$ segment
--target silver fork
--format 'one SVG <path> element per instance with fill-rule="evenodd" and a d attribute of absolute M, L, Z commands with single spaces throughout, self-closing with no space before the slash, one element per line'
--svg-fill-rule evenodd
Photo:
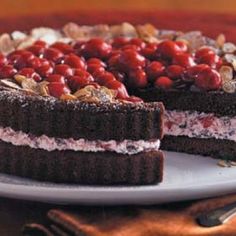
<path fill-rule="evenodd" d="M 212 210 L 209 212 L 199 215 L 196 219 L 199 225 L 206 227 L 212 227 L 217 226 L 223 224 L 233 217 L 234 216 L 236 216 L 236 201 L 235 203 L 229 204 L 223 207 Z"/>

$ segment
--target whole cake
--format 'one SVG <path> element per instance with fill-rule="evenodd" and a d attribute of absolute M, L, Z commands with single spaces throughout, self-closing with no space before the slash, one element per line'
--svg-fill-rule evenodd
<path fill-rule="evenodd" d="M 214 40 L 204 36 L 198 31 L 184 33 L 175 31 L 159 30 L 150 24 L 134 26 L 128 23 L 110 26 L 106 25 L 85 26 L 69 23 L 59 30 L 47 28 L 37 28 L 26 34 L 18 31 L 0 36 L 0 83 L 0 150 L 1 154 L 0 167 L 1 172 L 43 180 L 58 182 L 71 182 L 87 184 L 151 184 L 161 182 L 163 175 L 163 154 L 159 151 L 160 141 L 165 133 L 161 146 L 164 149 L 213 156 L 211 157 L 234 160 L 236 152 L 235 118 L 236 108 L 235 96 L 236 86 L 234 78 L 236 63 L 236 46 L 231 43 L 226 43 L 223 34 Z M 165 115 L 163 106 L 162 101 L 166 108 Z"/>

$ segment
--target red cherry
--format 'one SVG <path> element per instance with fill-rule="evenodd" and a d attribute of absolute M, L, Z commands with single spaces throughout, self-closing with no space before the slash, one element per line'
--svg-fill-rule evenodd
<path fill-rule="evenodd" d="M 145 57 L 151 60 L 153 60 L 156 56 L 157 44 L 155 43 L 148 43 L 141 51 L 140 53 Z"/>
<path fill-rule="evenodd" d="M 27 63 L 27 67 L 31 67 L 35 69 L 36 68 L 40 67 L 42 64 L 42 62 L 40 58 L 36 57 L 33 58 L 28 60 Z"/>
<path fill-rule="evenodd" d="M 84 60 L 80 57 L 74 54 L 68 54 L 70 55 L 66 55 L 64 58 L 64 63 L 72 67 L 72 68 L 85 69 L 86 69 L 86 66 Z"/>
<path fill-rule="evenodd" d="M 121 72 L 114 70 L 110 70 L 110 71 L 114 76 L 117 80 L 123 83 L 125 80 L 125 74 Z"/>
<path fill-rule="evenodd" d="M 53 73 L 53 67 L 50 65 L 46 65 L 46 64 L 41 66 L 37 68 L 36 67 L 36 71 L 43 77 L 46 77 L 51 74 Z"/>
<path fill-rule="evenodd" d="M 125 50 L 124 52 L 123 50 L 118 58 L 118 60 L 119 66 L 122 70 L 128 72 L 126 71 L 134 70 L 138 68 L 146 66 L 145 65 L 145 61 L 146 61 L 144 57 L 137 52 L 133 50 Z"/>
<path fill-rule="evenodd" d="M 49 94 L 57 98 L 58 98 L 62 97 L 60 96 L 64 94 L 69 94 L 71 92 L 69 88 L 63 83 L 57 82 L 53 82 L 51 83 L 50 83 L 46 86 L 48 86 Z"/>
<path fill-rule="evenodd" d="M 65 64 L 59 64 L 61 65 L 56 65 L 54 69 L 54 73 L 62 75 L 66 77 L 74 75 L 73 74 L 73 72 L 72 68 Z"/>
<path fill-rule="evenodd" d="M 209 67 L 210 68 L 203 69 L 197 76 L 195 80 L 195 85 L 199 88 L 206 91 L 211 90 L 216 90 L 220 89 L 220 88 L 222 84 L 222 80 L 219 73 L 216 70 L 212 69 Z"/>
<path fill-rule="evenodd" d="M 18 50 L 12 53 L 8 56 L 9 60 L 9 61 L 12 65 L 18 69 L 21 69 L 25 67 L 28 67 L 28 61 L 32 60 L 36 57 L 31 52 L 24 50 Z"/>
<path fill-rule="evenodd" d="M 99 85 L 104 85 L 109 82 L 112 81 L 116 80 L 115 76 L 111 73 L 110 72 L 106 72 L 106 71 L 102 73 L 96 75 L 95 80 L 95 81 L 99 83 Z"/>
<path fill-rule="evenodd" d="M 113 55 L 109 58 L 108 63 L 108 67 L 113 68 L 117 68 L 118 69 L 119 68 L 119 64 L 120 54 L 116 54 L 114 55 Z"/>
<path fill-rule="evenodd" d="M 190 67 L 195 65 L 195 63 L 191 55 L 187 53 L 179 53 L 174 55 L 172 63 L 175 65 L 179 65 L 186 68 Z"/>
<path fill-rule="evenodd" d="M 99 66 L 101 65 L 93 64 L 88 64 L 87 69 L 88 72 L 92 74 L 97 73 L 99 71 L 100 72 L 104 72 L 105 71 L 104 67 Z"/>
<path fill-rule="evenodd" d="M 201 71 L 207 68 L 209 68 L 209 66 L 205 64 L 200 64 L 195 66 L 194 66 L 187 69 L 187 75 L 185 77 L 187 76 L 187 78 L 185 79 L 190 80 L 194 80 Z"/>
<path fill-rule="evenodd" d="M 12 78 L 17 72 L 17 70 L 11 65 L 4 65 L 4 66 L 0 68 L 0 79 L 7 78 Z"/>
<path fill-rule="evenodd" d="M 148 80 L 151 81 L 152 81 L 156 78 L 161 76 L 164 75 L 165 70 L 165 66 L 161 63 L 157 61 L 154 61 L 152 62 L 147 66 L 146 71 L 148 76 Z"/>
<path fill-rule="evenodd" d="M 50 82 L 65 83 L 65 79 L 64 76 L 63 76 L 59 74 L 53 74 L 49 75 L 46 79 L 46 81 Z"/>
<path fill-rule="evenodd" d="M 47 48 L 44 53 L 44 58 L 45 58 L 54 62 L 55 62 L 61 58 L 62 56 L 63 58 L 63 53 L 57 49 L 53 48 Z"/>
<path fill-rule="evenodd" d="M 130 102 L 137 103 L 142 102 L 144 101 L 140 98 L 135 96 L 131 96 L 126 98 L 125 99 L 125 100 Z"/>
<path fill-rule="evenodd" d="M 36 82 L 40 82 L 42 79 L 38 73 L 37 74 L 33 68 L 24 68 L 22 69 L 17 73 L 24 76 L 28 78 L 33 78 Z"/>
<path fill-rule="evenodd" d="M 27 50 L 31 52 L 36 56 L 39 56 L 44 54 L 45 48 L 44 46 L 37 45 L 33 45 L 27 48 Z"/>
<path fill-rule="evenodd" d="M 141 69 L 137 69 L 135 70 L 130 72 L 129 74 L 128 81 L 128 85 L 132 88 L 143 88 L 147 86 L 148 82 L 146 73 Z"/>
<path fill-rule="evenodd" d="M 112 43 L 112 47 L 116 48 L 120 48 L 129 43 L 129 40 L 127 38 L 121 37 L 116 37 L 118 38 L 114 38 Z"/>
<path fill-rule="evenodd" d="M 124 46 L 121 48 L 122 51 L 127 50 L 132 50 L 137 51 L 137 52 L 141 50 L 141 48 L 140 48 L 136 45 L 130 44 L 128 44 Z"/>
<path fill-rule="evenodd" d="M 73 52 L 74 51 L 72 46 L 68 44 L 61 42 L 57 42 L 53 44 L 49 47 L 57 49 L 63 53 L 64 54 L 68 54 Z"/>
<path fill-rule="evenodd" d="M 94 77 L 93 79 L 92 75 L 85 71 L 80 69 L 76 69 L 74 74 L 75 75 L 67 78 L 69 87 L 74 91 L 77 91 L 78 89 L 83 87 L 91 83 L 92 82 L 94 82 Z"/>
<path fill-rule="evenodd" d="M 116 97 L 120 99 L 124 99 L 128 97 L 129 97 L 128 93 L 125 86 L 120 82 L 116 80 L 110 80 L 112 81 L 108 81 L 105 85 L 107 88 L 117 91 L 117 95 Z"/>
<path fill-rule="evenodd" d="M 198 59 L 198 63 L 205 64 L 206 64 L 214 68 L 216 68 L 218 63 L 220 62 L 220 59 L 218 55 L 210 53 L 204 55 Z"/>
<path fill-rule="evenodd" d="M 7 64 L 7 59 L 4 55 L 0 54 L 0 67 L 1 67 Z"/>
<path fill-rule="evenodd" d="M 87 63 L 88 65 L 95 64 L 105 68 L 106 66 L 106 64 L 101 60 L 97 58 L 89 58 L 91 59 L 87 60 Z"/>
<path fill-rule="evenodd" d="M 132 38 L 129 42 L 129 44 L 135 45 L 140 49 L 144 48 L 146 45 L 146 44 L 142 39 L 138 38 Z"/>
<path fill-rule="evenodd" d="M 160 88 L 166 90 L 172 88 L 173 84 L 173 81 L 168 77 L 163 76 L 158 78 L 157 78 L 154 83 L 154 86 L 158 88 Z"/>
<path fill-rule="evenodd" d="M 161 57 L 170 59 L 171 58 L 178 53 L 182 51 L 180 47 L 173 41 L 169 40 L 167 40 L 162 42 L 158 45 L 157 52 Z"/>
<path fill-rule="evenodd" d="M 91 39 L 87 42 L 81 47 L 81 51 L 82 55 L 83 55 L 87 58 L 95 57 L 103 59 L 106 59 L 109 55 L 112 49 L 111 45 L 110 45 L 103 40 L 99 38 L 94 38 L 92 39 Z"/>
<path fill-rule="evenodd" d="M 175 43 L 178 45 L 182 52 L 187 52 L 188 51 L 188 47 L 186 43 L 182 41 L 176 41 Z"/>
<path fill-rule="evenodd" d="M 203 48 L 201 48 L 196 51 L 195 56 L 195 57 L 197 60 L 202 57 L 206 55 L 207 54 L 215 54 L 215 53 L 212 49 L 205 47 Z"/>
<path fill-rule="evenodd" d="M 170 65 L 172 66 L 168 66 L 166 70 L 167 76 L 172 79 L 180 79 L 182 76 L 185 70 L 182 66 L 176 65 Z"/>
<path fill-rule="evenodd" d="M 47 45 L 48 44 L 44 41 L 42 40 L 38 40 L 34 42 L 34 45 L 43 46 L 41 47 L 46 47 Z"/>

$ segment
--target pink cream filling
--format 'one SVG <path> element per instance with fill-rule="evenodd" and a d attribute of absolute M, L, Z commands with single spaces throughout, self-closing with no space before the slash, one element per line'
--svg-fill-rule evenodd
<path fill-rule="evenodd" d="M 213 114 L 209 114 L 200 112 L 192 111 L 186 111 L 166 110 L 165 113 L 164 131 L 166 135 L 179 136 L 184 136 L 200 138 L 213 138 L 220 139 L 231 140 L 236 142 L 236 117 L 230 117 L 226 116 L 218 117 Z"/>
<path fill-rule="evenodd" d="M 49 137 L 45 135 L 39 136 L 33 136 L 35 135 L 25 133 L 21 131 L 15 131 L 9 127 L 4 128 L 0 126 L 0 140 L 10 143 L 16 146 L 28 146 L 32 148 L 39 149 L 43 149 L 48 151 L 61 150 L 68 150 L 88 152 L 100 152 L 111 151 L 119 153 L 132 155 L 141 152 L 151 150 L 158 150 L 160 146 L 160 140 L 152 140 L 148 141 L 144 140 L 136 140 L 138 141 L 128 140 L 119 141 L 111 140 L 107 141 L 97 140 L 93 141 L 82 139 L 76 140 L 72 138 L 66 139 Z"/>

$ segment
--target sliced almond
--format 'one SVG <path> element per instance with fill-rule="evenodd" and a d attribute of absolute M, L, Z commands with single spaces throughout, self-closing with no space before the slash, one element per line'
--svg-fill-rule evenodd
<path fill-rule="evenodd" d="M 47 85 L 50 83 L 46 81 L 42 81 L 44 82 L 40 82 L 38 85 L 38 90 L 40 94 L 40 95 L 45 96 L 49 96 L 49 90 Z"/>
<path fill-rule="evenodd" d="M 228 42 L 224 44 L 222 48 L 223 52 L 226 53 L 234 53 L 236 50 L 236 45 L 232 43 Z"/>
<path fill-rule="evenodd" d="M 222 88 L 225 92 L 230 93 L 235 93 L 236 91 L 236 81 L 229 81 L 225 83 L 223 83 Z"/>
<path fill-rule="evenodd" d="M 228 162 L 224 160 L 219 160 L 221 161 L 218 161 L 217 165 L 221 167 L 230 167 L 230 166 Z"/>
<path fill-rule="evenodd" d="M 220 74 L 222 79 L 223 83 L 230 81 L 233 79 L 233 68 L 229 66 L 222 66 L 219 71 Z"/>
<path fill-rule="evenodd" d="M 222 48 L 225 43 L 226 39 L 224 34 L 219 34 L 216 39 L 216 45 L 221 48 Z"/>
<path fill-rule="evenodd" d="M 30 78 L 25 78 L 27 79 L 23 80 L 21 84 L 22 88 L 22 89 L 29 90 L 33 91 L 33 92 L 37 93 L 39 92 L 38 90 L 38 86 L 37 82 Z"/>
<path fill-rule="evenodd" d="M 0 83 L 5 86 L 10 88 L 15 89 L 21 90 L 22 89 L 14 80 L 10 79 L 2 79 L 1 81 L 0 79 Z"/>
<path fill-rule="evenodd" d="M 4 33 L 6 34 L 2 34 L 0 37 L 0 52 L 5 55 L 10 53 L 15 50 L 14 43 L 10 36 L 11 35 Z"/>
<path fill-rule="evenodd" d="M 60 99 L 65 100 L 73 100 L 77 99 L 77 97 L 71 94 L 65 94 L 61 95 Z"/>

